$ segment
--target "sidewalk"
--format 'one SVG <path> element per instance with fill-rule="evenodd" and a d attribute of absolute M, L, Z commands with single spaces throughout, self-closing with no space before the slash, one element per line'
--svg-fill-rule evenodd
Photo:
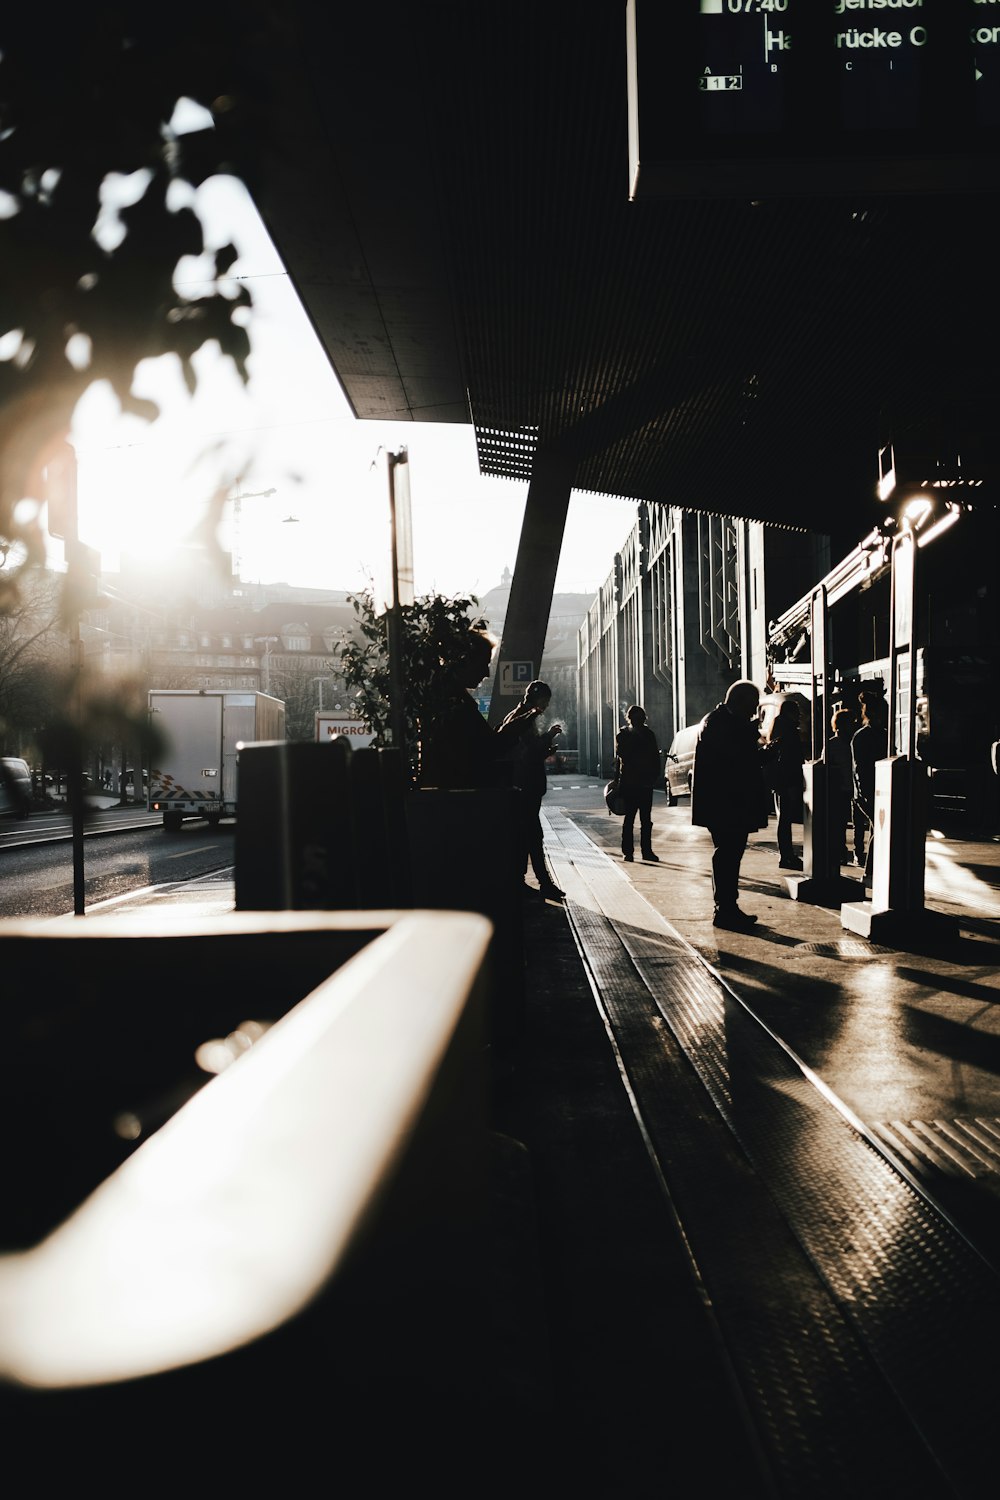
<path fill-rule="evenodd" d="M 85 791 L 84 802 L 88 808 L 105 811 L 115 811 L 130 812 L 147 810 L 144 798 L 137 803 L 131 800 L 121 805 L 119 794 L 99 791 Z M 68 807 L 68 797 L 65 791 L 59 795 L 49 788 L 46 792 L 47 803 L 52 809 Z"/>
<path fill-rule="evenodd" d="M 550 1269 L 549 1297 L 559 1313 L 577 1277 L 614 1290 L 611 1315 L 602 1304 L 590 1313 L 617 1368 L 644 1360 L 647 1378 L 630 1391 L 639 1408 L 670 1413 L 670 1471 L 701 1487 L 707 1453 L 736 1465 L 719 1489 L 753 1495 L 759 1477 L 770 1495 L 881 1498 L 896 1491 L 977 1498 L 994 1484 L 995 1383 L 975 1373 L 991 1369 L 1000 1332 L 1000 1006 L 1000 861 L 995 843 L 932 836 L 927 843 L 927 905 L 954 917 L 959 936 L 948 952 L 919 953 L 869 942 L 843 929 L 839 912 L 790 899 L 771 828 L 755 837 L 744 861 L 742 905 L 760 920 L 747 935 L 713 929 L 708 834 L 691 826 L 688 807 L 654 808 L 656 865 L 620 861 L 620 822 L 603 811 L 600 790 L 551 786 L 543 811 L 555 878 L 567 893 L 567 914 L 620 1075 L 618 1092 L 647 1155 L 645 1176 L 613 1143 L 625 1120 L 607 1128 L 615 1099 L 574 1082 L 583 1022 L 569 1006 L 558 1038 L 529 1038 L 572 1108 L 562 1123 L 538 1115 L 530 1142 L 547 1195 L 587 1194 L 592 1223 L 583 1239 L 546 1224 L 543 1242 L 560 1250 Z M 705 1317 L 700 1340 L 674 1337 L 688 1326 L 669 1305 L 683 1288 L 656 1277 L 671 1261 L 662 1244 L 647 1265 L 658 1192 L 690 1257 L 688 1281 L 703 1288 Z M 615 1406 L 607 1388 L 589 1414 L 593 1432 L 629 1431 L 630 1398 Z M 564 1311 L 563 1348 L 571 1348 L 588 1314 L 584 1300 Z M 709 1394 L 714 1347 L 717 1382 L 733 1377 L 729 1406 Z M 534 947 L 553 988 L 571 982 L 564 954 L 561 973 Z M 642 1461 L 655 1474 L 655 1455 L 640 1417 Z M 609 1366 L 603 1360 L 570 1379 L 593 1384 Z M 719 1414 L 713 1431 L 704 1429 L 704 1410 Z"/>
<path fill-rule="evenodd" d="M 741 904 L 760 919 L 750 934 L 713 928 L 708 831 L 692 827 L 686 800 L 670 809 L 659 795 L 654 802 L 654 848 L 661 862 L 624 864 L 620 855 L 621 821 L 606 812 L 601 778 L 570 774 L 551 777 L 542 810 L 558 883 L 568 890 L 574 856 L 561 847 L 557 830 L 568 822 L 580 832 L 591 852 L 574 857 L 606 860 L 612 878 L 627 883 L 659 919 L 668 923 L 740 997 L 765 1026 L 789 1046 L 853 1112 L 868 1122 L 972 1113 L 1000 1116 L 1000 843 L 930 835 L 926 849 L 926 907 L 957 919 L 961 937 L 951 949 L 921 954 L 873 943 L 844 929 L 839 910 L 791 899 L 787 873 L 779 870 L 773 818 L 768 830 L 752 835 L 742 866 Z M 104 910 L 124 911 L 181 904 L 192 914 L 201 906 L 213 916 L 232 906 L 232 884 L 214 877 L 207 881 L 150 888 L 119 899 Z M 537 960 L 529 953 L 529 974 Z"/>
<path fill-rule="evenodd" d="M 625 865 L 620 859 L 620 820 L 609 817 L 592 792 L 589 806 L 580 806 L 580 794 L 561 799 L 567 817 L 614 862 L 623 877 L 731 985 L 759 1019 L 793 1049 L 851 1109 L 868 1121 L 892 1120 L 904 1109 L 913 1118 L 970 1113 L 1000 1114 L 1000 1088 L 995 1055 L 1000 1049 L 1000 843 L 929 835 L 925 868 L 925 907 L 956 919 L 961 936 L 953 948 L 921 954 L 869 942 L 843 928 L 839 910 L 790 899 L 787 873 L 779 870 L 773 818 L 768 830 L 752 835 L 741 871 L 741 905 L 760 919 L 751 934 L 713 929 L 710 871 L 711 843 L 707 830 L 692 827 L 687 803 L 667 809 L 658 797 L 654 806 L 654 846 L 661 863 Z M 542 809 L 555 815 L 561 803 L 553 783 Z"/>

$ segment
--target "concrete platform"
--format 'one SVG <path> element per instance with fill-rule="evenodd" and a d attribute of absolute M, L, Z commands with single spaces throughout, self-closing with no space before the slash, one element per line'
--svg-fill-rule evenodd
<path fill-rule="evenodd" d="M 993 1488 L 994 1355 L 1000 1320 L 1000 844 L 931 832 L 926 851 L 927 921 L 955 939 L 929 952 L 925 932 L 863 935 L 843 927 L 840 908 L 792 899 L 771 828 L 753 837 L 743 864 L 742 906 L 760 919 L 748 934 L 713 929 L 708 834 L 691 826 L 687 805 L 654 804 L 656 864 L 620 860 L 620 821 L 606 814 L 600 778 L 551 777 L 543 812 L 549 857 L 565 903 L 525 897 L 527 1001 L 524 1039 L 495 1060 L 494 1124 L 518 1170 L 498 1172 L 499 1230 L 524 1258 L 537 1246 L 538 1282 L 515 1283 L 511 1319 L 540 1317 L 535 1367 L 525 1373 L 486 1444 L 532 1435 L 537 1483 L 611 1497 L 668 1480 L 679 1493 L 881 1498 L 896 1491 L 976 1499 Z M 151 889 L 108 907 L 217 910 L 232 899 L 224 879 L 197 886 Z M 860 870 L 843 872 L 863 900 Z"/>
<path fill-rule="evenodd" d="M 713 929 L 708 834 L 691 827 L 687 808 L 655 809 L 657 863 L 624 864 L 617 852 L 620 824 L 573 796 L 550 796 L 545 812 L 553 865 L 651 1166 L 678 1223 L 739 1393 L 745 1421 L 726 1428 L 759 1456 L 756 1474 L 773 1494 L 880 1495 L 901 1487 L 923 1495 L 980 1495 L 991 1483 L 993 1382 L 950 1382 L 941 1373 L 987 1369 L 1000 1329 L 1000 1091 L 997 1084 L 1000 933 L 997 844 L 931 835 L 927 855 L 928 914 L 912 944 L 875 942 L 844 931 L 839 910 L 790 900 L 771 830 L 753 838 L 744 863 L 742 906 L 760 919 L 749 933 Z M 958 933 L 943 949 L 927 943 L 928 929 L 939 926 Z"/>
<path fill-rule="evenodd" d="M 564 860 L 588 863 L 598 851 L 657 917 L 687 941 L 757 1015 L 861 1118 L 878 1120 L 911 1106 L 915 1115 L 953 1113 L 960 1109 L 1000 1114 L 1000 1083 L 994 1073 L 994 1049 L 1000 1053 L 1000 843 L 932 831 L 926 844 L 926 910 L 919 920 L 897 926 L 893 939 L 866 940 L 843 927 L 840 908 L 791 900 L 779 862 L 773 827 L 752 836 L 742 867 L 741 905 L 759 918 L 750 934 L 713 929 L 710 872 L 711 843 L 707 831 L 691 827 L 688 807 L 654 803 L 654 846 L 661 863 L 623 863 L 619 852 L 620 822 L 607 815 L 593 789 L 559 795 L 563 788 L 552 780 L 542 811 L 549 821 L 560 885 Z M 557 830 L 566 819 L 585 836 L 592 850 L 567 853 Z M 922 938 L 933 930 L 957 934 L 956 944 L 930 955 Z M 864 901 L 861 869 L 845 867 L 843 874 Z"/>

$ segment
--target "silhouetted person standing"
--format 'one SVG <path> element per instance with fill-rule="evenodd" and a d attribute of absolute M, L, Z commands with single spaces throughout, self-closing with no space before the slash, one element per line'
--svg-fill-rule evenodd
<path fill-rule="evenodd" d="M 616 769 L 625 805 L 621 846 L 624 860 L 631 863 L 634 858 L 634 826 L 637 813 L 639 818 L 641 858 L 658 863 L 658 856 L 651 850 L 652 824 L 651 812 L 653 792 L 662 775 L 659 750 L 654 733 L 648 726 L 644 709 L 638 705 L 631 705 L 626 712 L 627 723 L 619 729 L 615 742 Z"/>
<path fill-rule="evenodd" d="M 777 816 L 777 839 L 779 854 L 779 869 L 803 870 L 803 859 L 795 851 L 793 840 L 793 823 L 801 821 L 803 813 L 802 801 L 804 749 L 800 733 L 798 707 L 793 699 L 785 698 L 770 728 L 764 753 L 775 760 L 773 784 Z"/>
<path fill-rule="evenodd" d="M 830 827 L 837 863 L 842 865 L 849 861 L 845 830 L 854 816 L 854 790 L 852 742 L 855 721 L 849 709 L 841 708 L 832 714 L 831 723 L 832 733 L 826 744 L 826 758 L 829 775 L 828 787 Z M 863 851 L 863 842 L 855 846 Z"/>
<path fill-rule="evenodd" d="M 768 800 L 762 772 L 756 716 L 759 704 L 759 690 L 753 682 L 741 680 L 730 685 L 724 700 L 704 718 L 695 753 L 691 805 L 692 824 L 708 828 L 713 843 L 712 876 L 715 927 L 746 931 L 758 920 L 755 915 L 743 912 L 738 905 L 739 871 L 750 831 L 768 826 Z"/>
<path fill-rule="evenodd" d="M 864 884 L 866 889 L 871 889 L 873 864 L 873 838 L 875 803 L 875 769 L 877 761 L 886 757 L 888 722 L 884 699 L 869 696 L 862 698 L 862 725 L 852 738 L 852 753 L 857 801 L 869 826 L 864 869 Z"/>
<path fill-rule="evenodd" d="M 510 784 L 510 769 L 502 761 L 506 730 L 492 730 L 469 691 L 481 683 L 488 674 L 496 642 L 483 630 L 472 626 L 457 657 L 453 661 L 443 662 L 437 688 L 435 713 L 420 725 L 420 786 L 450 789 L 472 788 Z"/>
<path fill-rule="evenodd" d="M 553 750 L 555 740 L 562 731 L 562 725 L 556 722 L 543 731 L 539 722 L 551 702 L 551 688 L 541 680 L 528 685 L 520 702 L 503 721 L 499 729 L 505 736 L 505 749 L 511 739 L 514 743 L 509 751 L 513 782 L 520 792 L 524 859 L 523 868 L 526 872 L 529 863 L 538 883 L 539 894 L 548 899 L 561 899 L 565 894 L 552 879 L 545 860 L 543 833 L 540 816 L 541 802 L 547 790 L 545 760 Z M 526 882 L 526 891 L 534 890 Z"/>

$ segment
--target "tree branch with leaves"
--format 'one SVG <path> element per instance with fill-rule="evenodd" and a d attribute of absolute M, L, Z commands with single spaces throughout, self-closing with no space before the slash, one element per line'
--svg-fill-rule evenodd
<path fill-rule="evenodd" d="M 254 180 L 259 114 L 267 102 L 266 29 L 269 6 L 221 3 L 198 17 L 196 38 L 181 20 L 152 7 L 97 2 L 95 6 L 55 14 L 32 7 L 8 7 L 0 24 L 0 541 L 17 561 L 0 576 L 0 608 L 14 596 L 19 569 L 45 561 L 41 514 L 46 464 L 66 438 L 77 402 L 92 382 L 108 381 L 123 411 L 154 419 L 157 407 L 132 393 L 135 369 L 142 359 L 169 354 L 178 360 L 189 391 L 195 390 L 194 353 L 213 341 L 247 381 L 249 291 L 225 279 L 237 253 L 231 244 L 214 251 L 215 285 L 203 296 L 188 297 L 174 282 L 180 258 L 205 253 L 203 230 L 192 203 L 195 188 L 215 173 Z M 118 209 L 117 243 L 109 244 L 96 227 L 108 215 L 110 186 L 126 179 L 141 192 L 131 206 Z M 212 126 L 179 135 L 170 124 L 182 98 L 203 106 Z"/>
<path fill-rule="evenodd" d="M 0 556 L 0 616 L 17 610 L 24 583 L 46 563 L 45 512 L 47 473 L 65 452 L 75 407 L 91 384 L 106 381 L 123 411 L 153 421 L 159 412 L 133 390 L 137 366 L 146 358 L 176 358 L 189 392 L 196 390 L 194 356 L 204 345 L 215 344 L 245 384 L 248 378 L 250 293 L 227 276 L 238 254 L 231 244 L 214 249 L 212 285 L 204 295 L 187 295 L 175 278 L 182 258 L 206 254 L 205 235 L 194 205 L 196 188 L 218 173 L 238 177 L 253 189 L 272 96 L 274 38 L 284 19 L 267 0 L 223 0 L 188 20 L 157 7 L 99 0 L 82 10 L 7 6 L 0 22 Z M 104 724 L 118 712 L 113 698 L 79 677 L 51 734 L 63 745 L 87 738 L 86 690 L 96 695 L 91 718 Z M 78 617 L 84 581 L 71 565 L 63 579 L 62 617 L 67 626 Z M 214 534 L 229 487 L 225 485 L 208 504 L 203 536 L 222 555 Z M 180 100 L 202 107 L 206 126 L 184 131 L 175 124 Z M 120 733 L 134 729 L 135 709 L 120 694 Z"/>
<path fill-rule="evenodd" d="M 443 680 L 442 665 L 461 656 L 468 647 L 468 635 L 479 601 L 472 595 L 451 598 L 439 595 L 426 595 L 399 609 L 400 656 L 398 679 L 401 685 L 406 761 L 411 779 L 416 782 L 419 776 L 421 724 L 437 716 L 450 689 Z M 349 693 L 353 692 L 353 709 L 382 748 L 390 743 L 390 705 L 392 679 L 388 639 L 388 615 L 377 611 L 372 590 L 348 597 L 356 616 L 356 632 L 336 649 L 338 665 Z"/>

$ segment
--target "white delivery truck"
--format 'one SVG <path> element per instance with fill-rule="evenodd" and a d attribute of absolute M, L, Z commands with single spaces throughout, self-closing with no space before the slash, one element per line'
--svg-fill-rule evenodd
<path fill-rule="evenodd" d="M 223 818 L 237 815 L 237 749 L 240 744 L 285 739 L 285 706 L 282 701 L 257 691 L 205 690 L 149 690 L 148 699 L 151 726 L 161 749 L 154 751 L 150 770 L 147 809 L 162 812 L 164 829 L 177 830 L 184 818 L 205 818 L 213 827 Z"/>

